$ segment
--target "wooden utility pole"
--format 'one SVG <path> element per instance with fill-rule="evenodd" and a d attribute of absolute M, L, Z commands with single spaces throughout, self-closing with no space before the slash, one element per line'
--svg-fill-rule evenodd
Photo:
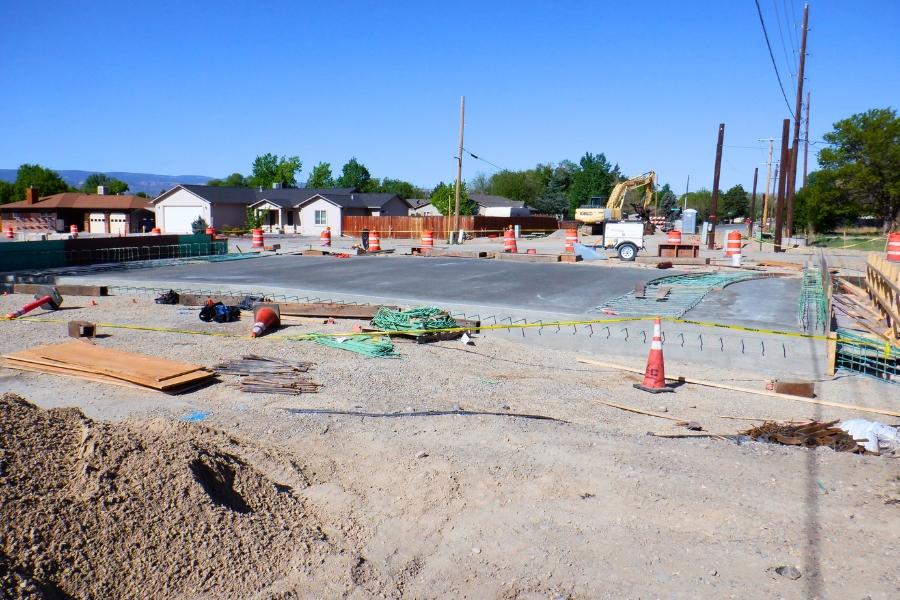
<path fill-rule="evenodd" d="M 784 223 L 785 207 L 785 191 L 786 193 L 790 161 L 788 143 L 788 137 L 790 133 L 790 119 L 784 119 L 781 140 L 780 178 L 778 184 L 775 213 L 774 248 L 775 252 L 781 252 Z"/>
<path fill-rule="evenodd" d="M 689 174 L 687 177 L 685 193 L 684 200 L 684 205 L 683 210 L 687 210 L 687 196 L 689 192 L 690 176 Z"/>
<path fill-rule="evenodd" d="M 761 231 L 765 231 L 767 221 L 770 193 L 769 194 L 770 186 L 770 181 L 773 153 L 773 146 L 774 138 L 768 138 L 769 146 L 769 152 L 767 164 L 767 168 L 765 190 L 763 194 L 763 208 L 761 224 Z"/>
<path fill-rule="evenodd" d="M 719 189 L 720 172 L 724 137 L 725 123 L 720 123 L 719 128 L 714 173 L 713 187 L 711 200 L 709 220 L 710 228 L 708 234 L 708 241 L 707 245 L 708 249 L 714 249 L 715 245 L 715 228 L 717 221 L 717 209 Z"/>
<path fill-rule="evenodd" d="M 461 188 L 462 168 L 463 146 L 464 126 L 465 100 L 464 96 L 461 96 L 460 105 L 459 143 L 457 159 L 458 164 L 455 188 L 454 228 L 453 236 L 458 236 L 460 228 L 460 200 Z M 462 241 L 457 239 L 458 244 Z"/>
<path fill-rule="evenodd" d="M 806 109 L 804 144 L 803 178 L 803 187 L 806 187 L 808 182 L 808 161 L 809 139 L 809 122 L 810 100 L 810 92 L 807 90 Z"/>
<path fill-rule="evenodd" d="M 795 191 L 799 153 L 799 146 L 800 124 L 802 112 L 803 89 L 806 51 L 808 18 L 809 6 L 805 3 L 801 35 L 801 40 L 797 81 L 797 90 L 794 116 L 793 140 L 790 155 L 790 168 L 788 172 L 787 182 L 788 186 L 786 191 L 787 203 L 786 229 L 789 236 L 793 234 L 793 200 Z"/>
<path fill-rule="evenodd" d="M 753 224 L 755 217 L 756 204 L 757 184 L 759 168 L 757 166 L 754 171 L 753 187 L 750 205 L 749 217 L 748 234 L 749 239 L 753 237 Z"/>

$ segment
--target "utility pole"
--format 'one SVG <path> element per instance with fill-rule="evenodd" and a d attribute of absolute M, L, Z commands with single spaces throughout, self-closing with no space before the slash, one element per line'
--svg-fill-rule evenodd
<path fill-rule="evenodd" d="M 753 222 L 755 218 L 757 184 L 759 168 L 755 166 L 753 184 L 753 189 L 751 199 L 749 215 L 748 237 L 753 238 Z"/>
<path fill-rule="evenodd" d="M 717 209 L 719 190 L 720 170 L 721 164 L 725 125 L 724 123 L 720 123 L 719 128 L 714 173 L 713 187 L 711 200 L 709 220 L 710 228 L 708 233 L 707 248 L 711 250 L 715 248 L 715 228 L 717 220 Z"/>
<path fill-rule="evenodd" d="M 770 188 L 770 179 L 772 163 L 774 138 L 768 138 L 768 140 L 759 140 L 761 141 L 769 141 L 769 152 L 767 164 L 767 168 L 765 190 L 763 194 L 763 208 L 761 226 L 761 231 L 764 231 L 766 226 L 768 213 L 769 200 L 770 196 L 769 192 Z"/>
<path fill-rule="evenodd" d="M 683 211 L 687 209 L 687 196 L 689 192 L 690 176 L 688 174 L 687 178 L 685 191 Z"/>
<path fill-rule="evenodd" d="M 804 142 L 804 150 L 803 173 L 803 187 L 806 187 L 808 182 L 808 161 L 809 139 L 809 122 L 810 100 L 810 93 L 808 90 L 807 93 L 805 127 Z"/>
<path fill-rule="evenodd" d="M 455 188 L 454 228 L 453 236 L 458 236 L 460 228 L 460 200 L 461 188 L 462 168 L 463 146 L 464 127 L 465 97 L 461 95 L 460 106 L 459 144 L 457 158 L 458 164 Z M 462 241 L 457 239 L 458 244 Z"/>
<path fill-rule="evenodd" d="M 782 252 L 782 241 L 784 224 L 785 206 L 785 195 L 787 187 L 788 173 L 788 166 L 790 162 L 790 152 L 788 146 L 788 137 L 790 133 L 790 119 L 784 119 L 781 140 L 781 151 L 780 170 L 781 176 L 778 182 L 778 187 L 775 212 L 774 250 L 777 252 Z"/>
<path fill-rule="evenodd" d="M 786 193 L 787 201 L 787 222 L 786 229 L 789 236 L 793 234 L 793 200 L 795 191 L 799 153 L 800 119 L 801 121 L 806 48 L 809 4 L 804 5 L 804 13 L 802 25 L 799 64 L 797 79 L 797 91 L 794 118 L 793 141 L 790 156 L 790 167 L 787 180 L 788 185 Z"/>

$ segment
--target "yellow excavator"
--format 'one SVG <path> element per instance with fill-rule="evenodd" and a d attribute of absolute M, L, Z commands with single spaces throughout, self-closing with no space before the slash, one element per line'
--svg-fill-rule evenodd
<path fill-rule="evenodd" d="M 652 171 L 643 174 L 618 183 L 614 187 L 609 197 L 605 207 L 597 205 L 585 205 L 578 208 L 575 213 L 575 219 L 582 224 L 591 228 L 593 233 L 602 233 L 603 225 L 606 221 L 619 221 L 623 219 L 623 205 L 629 192 L 645 186 L 643 204 L 633 203 L 632 205 L 643 221 L 649 221 L 649 207 L 652 202 L 656 184 L 656 174 Z"/>

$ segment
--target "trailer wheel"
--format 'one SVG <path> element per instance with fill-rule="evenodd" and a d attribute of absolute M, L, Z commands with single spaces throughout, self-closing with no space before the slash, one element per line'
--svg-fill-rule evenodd
<path fill-rule="evenodd" d="M 636 257 L 638 250 L 634 244 L 626 243 L 621 245 L 618 249 L 618 254 L 619 258 L 623 261 L 634 261 Z"/>

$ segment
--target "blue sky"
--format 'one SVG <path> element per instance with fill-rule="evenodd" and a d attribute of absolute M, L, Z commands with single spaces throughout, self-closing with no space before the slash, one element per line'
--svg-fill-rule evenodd
<path fill-rule="evenodd" d="M 255 155 L 268 152 L 301 156 L 303 182 L 316 161 L 330 161 L 335 171 L 354 154 L 375 176 L 403 178 L 425 187 L 454 178 L 459 95 L 466 95 L 466 148 L 491 162 L 512 170 L 602 151 L 628 175 L 654 169 L 680 193 L 689 173 L 692 187 L 711 186 L 718 122 L 727 123 L 721 188 L 740 182 L 749 188 L 754 166 L 764 167 L 766 154 L 757 138 L 777 137 L 787 111 L 762 36 L 753 0 L 659 2 L 304 2 L 274 1 L 33 2 L 0 0 L 0 168 L 34 161 L 53 168 L 222 176 L 235 171 L 247 173 Z M 810 138 L 818 141 L 836 120 L 873 107 L 897 106 L 900 95 L 900 1 L 811 1 L 808 84 L 812 92 Z M 795 92 L 778 29 L 780 15 L 784 40 L 795 40 L 802 7 L 798 0 L 760 0 L 790 102 Z M 467 158 L 463 177 L 495 171 L 490 165 Z"/>

